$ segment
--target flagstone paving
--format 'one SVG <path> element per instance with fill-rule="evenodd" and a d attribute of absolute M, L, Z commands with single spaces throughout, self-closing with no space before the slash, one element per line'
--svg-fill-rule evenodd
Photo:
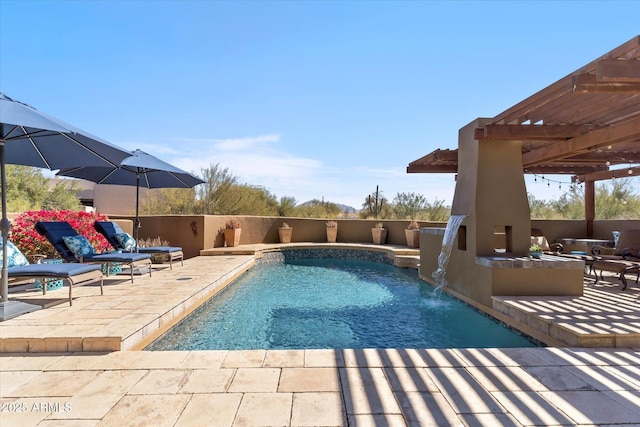
<path fill-rule="evenodd" d="M 469 349 L 301 350 L 291 351 L 290 364 L 281 363 L 279 367 L 270 367 L 271 351 L 254 351 L 249 359 L 242 357 L 244 351 L 199 351 L 169 352 L 166 362 L 154 352 L 67 353 L 25 354 L 8 353 L 0 355 L 0 401 L 2 405 L 0 425 L 17 426 L 73 425 L 94 426 L 198 426 L 238 426 L 449 425 L 640 425 L 640 352 L 631 349 L 528 348 L 524 349 Z M 345 363 L 352 355 L 360 362 L 356 368 Z"/>
<path fill-rule="evenodd" d="M 74 306 L 63 303 L 0 323 L 0 426 L 258 426 L 505 425 L 518 426 L 541 425 L 640 425 L 640 350 L 636 348 L 595 348 L 429 349 L 266 350 L 236 351 L 127 351 L 141 346 L 253 264 L 253 255 L 224 254 L 214 257 L 198 257 L 185 261 L 184 267 L 154 271 L 152 277 L 138 276 L 133 284 L 121 278 L 108 279 L 103 297 L 96 286 L 85 286 L 74 290 Z M 562 323 L 581 323 L 580 335 L 601 334 L 608 322 L 616 323 L 616 334 L 634 334 L 640 309 L 640 288 L 635 283 L 622 293 L 616 280 L 612 278 L 597 285 L 585 280 L 585 296 L 573 299 L 553 298 L 544 299 L 510 298 L 499 302 L 515 317 L 537 316 L 555 328 Z M 24 290 L 11 295 L 39 301 L 44 297 L 36 291 Z M 66 290 L 48 292 L 46 299 L 65 299 Z M 620 336 L 618 342 L 634 342 Z"/>

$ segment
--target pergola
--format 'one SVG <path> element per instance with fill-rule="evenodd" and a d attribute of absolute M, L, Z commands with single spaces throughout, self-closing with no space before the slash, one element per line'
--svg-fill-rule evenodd
<path fill-rule="evenodd" d="M 640 35 L 627 42 L 538 92 L 489 120 L 488 124 L 475 130 L 475 138 L 479 141 L 522 141 L 522 164 L 524 173 L 542 175 L 565 174 L 572 175 L 572 182 L 585 183 L 585 214 L 588 236 L 592 236 L 595 213 L 595 181 L 640 175 Z M 407 173 L 458 173 L 458 150 L 438 149 L 410 163 L 407 169 Z"/>

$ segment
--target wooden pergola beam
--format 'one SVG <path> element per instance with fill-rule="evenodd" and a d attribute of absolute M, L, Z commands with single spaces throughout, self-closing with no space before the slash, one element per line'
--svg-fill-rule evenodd
<path fill-rule="evenodd" d="M 581 175 L 577 175 L 572 178 L 572 182 L 590 182 L 603 180 L 607 180 L 615 178 L 619 178 L 636 177 L 640 175 L 640 167 L 633 167 L 629 168 L 617 169 L 612 170 L 602 171 Z"/>
<path fill-rule="evenodd" d="M 436 165 L 430 165 L 410 164 L 407 168 L 407 173 L 457 173 L 457 165 L 444 165 L 440 166 Z"/>
<path fill-rule="evenodd" d="M 576 156 L 578 154 L 617 143 L 633 140 L 640 140 L 640 116 L 634 118 L 621 123 L 600 128 L 566 141 L 559 142 L 536 149 L 523 154 L 523 167 L 528 168 L 543 163 L 563 158 Z"/>
<path fill-rule="evenodd" d="M 481 128 L 475 129 L 475 139 L 480 141 L 483 140 L 547 140 L 565 140 L 588 132 L 592 130 L 592 126 L 578 125 L 530 125 L 518 124 L 489 124 Z"/>
<path fill-rule="evenodd" d="M 553 174 L 572 175 L 586 175 L 594 173 L 603 170 L 607 169 L 606 166 L 597 167 L 593 166 L 588 166 L 580 165 L 582 166 L 562 165 L 554 166 L 550 165 L 548 166 L 536 166 L 524 169 L 524 173 L 532 174 L 547 175 Z"/>
<path fill-rule="evenodd" d="M 598 62 L 596 71 L 597 81 L 640 82 L 640 60 L 628 60 L 606 59 Z"/>
<path fill-rule="evenodd" d="M 600 93 L 629 93 L 633 94 L 640 93 L 640 81 L 630 80 L 609 80 L 603 81 L 599 80 L 595 74 L 583 74 L 579 75 L 573 76 L 572 83 L 573 93 L 583 93 L 587 94 Z"/>

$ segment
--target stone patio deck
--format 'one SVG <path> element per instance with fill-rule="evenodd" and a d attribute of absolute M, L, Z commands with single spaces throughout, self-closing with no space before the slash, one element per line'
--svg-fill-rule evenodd
<path fill-rule="evenodd" d="M 50 291 L 46 296 L 51 307 L 0 323 L 0 425 L 21 426 L 75 425 L 179 426 L 186 425 L 327 425 L 640 425 L 640 351 L 636 348 L 419 349 L 202 351 L 166 352 L 124 351 L 140 347 L 253 264 L 254 255 L 221 254 L 214 257 L 202 256 L 185 261 L 185 266 L 155 271 L 152 277 L 139 276 L 133 284 L 124 279 L 108 279 L 103 297 L 96 286 L 77 287 L 73 307 L 64 302 L 66 290 Z M 636 345 L 640 315 L 640 287 L 634 283 L 622 293 L 617 280 L 613 279 L 596 285 L 586 278 L 584 297 L 502 297 L 496 301 L 495 311 L 529 328 L 570 331 L 569 340 L 580 338 L 576 345 Z M 41 293 L 27 290 L 11 295 L 43 303 Z M 562 335 L 548 337 L 557 341 Z"/>

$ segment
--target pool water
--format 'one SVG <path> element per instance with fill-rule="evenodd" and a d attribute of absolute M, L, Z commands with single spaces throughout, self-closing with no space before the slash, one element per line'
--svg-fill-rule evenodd
<path fill-rule="evenodd" d="M 283 263 L 258 265 L 250 270 L 146 348 L 150 350 L 257 349 L 362 348 L 445 348 L 468 347 L 534 347 L 532 342 L 461 302 L 440 292 L 436 293 L 433 287 L 419 279 L 415 270 L 402 269 L 381 263 L 344 259 L 299 259 Z"/>

